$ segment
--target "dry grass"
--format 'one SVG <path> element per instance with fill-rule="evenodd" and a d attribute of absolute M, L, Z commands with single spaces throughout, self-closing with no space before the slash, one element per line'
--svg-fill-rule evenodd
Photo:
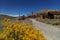
<path fill-rule="evenodd" d="M 53 26 L 58 26 L 59 28 L 60 24 L 60 19 L 46 19 L 48 18 L 44 19 L 40 18 L 36 18 L 37 21 L 42 22 L 48 24 L 55 25 Z"/>
<path fill-rule="evenodd" d="M 26 20 L 20 20 L 20 23 L 23 23 L 27 25 L 32 25 L 32 21 L 28 19 L 24 19 Z"/>

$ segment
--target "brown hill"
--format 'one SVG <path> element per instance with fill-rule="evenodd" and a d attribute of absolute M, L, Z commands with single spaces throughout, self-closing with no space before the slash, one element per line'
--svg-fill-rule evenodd
<path fill-rule="evenodd" d="M 8 15 L 0 14 L 0 20 L 4 20 L 2 19 L 6 18 L 13 19 L 18 17 L 13 17 Z"/>

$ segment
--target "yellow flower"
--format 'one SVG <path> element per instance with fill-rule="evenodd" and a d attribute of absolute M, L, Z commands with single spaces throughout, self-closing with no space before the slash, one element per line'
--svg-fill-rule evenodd
<path fill-rule="evenodd" d="M 8 39 L 15 40 L 15 36 L 17 39 L 28 40 L 47 40 L 43 35 L 42 30 L 38 30 L 33 26 L 28 26 L 23 23 L 19 24 L 15 23 L 13 23 L 9 25 L 8 26 L 9 20 L 10 19 L 5 19 L 4 22 L 4 26 L 7 26 L 4 28 L 4 32 L 1 34 L 0 35 L 0 39 L 6 40 L 4 39 L 10 40 Z"/>
<path fill-rule="evenodd" d="M 12 40 L 15 40 L 13 37 Z"/>

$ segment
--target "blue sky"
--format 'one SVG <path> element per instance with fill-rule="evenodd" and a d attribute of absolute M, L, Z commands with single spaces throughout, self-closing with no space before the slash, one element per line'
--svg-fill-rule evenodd
<path fill-rule="evenodd" d="M 37 12 L 44 9 L 49 9 L 56 10 L 60 10 L 60 0 L 0 0 L 0 14 L 6 14 L 16 16 L 19 14 L 19 10 L 20 11 L 20 15 L 26 15 L 32 12 L 33 10 L 33 12 Z"/>

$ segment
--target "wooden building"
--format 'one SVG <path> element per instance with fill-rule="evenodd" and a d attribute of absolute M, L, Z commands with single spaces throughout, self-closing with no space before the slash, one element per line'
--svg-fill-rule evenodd
<path fill-rule="evenodd" d="M 57 18 L 58 15 L 60 18 L 60 11 L 47 11 L 41 14 L 43 19 L 48 18 L 48 19 L 52 19 Z"/>
<path fill-rule="evenodd" d="M 24 16 L 20 16 L 18 20 L 23 20 L 27 18 L 23 15 Z"/>

